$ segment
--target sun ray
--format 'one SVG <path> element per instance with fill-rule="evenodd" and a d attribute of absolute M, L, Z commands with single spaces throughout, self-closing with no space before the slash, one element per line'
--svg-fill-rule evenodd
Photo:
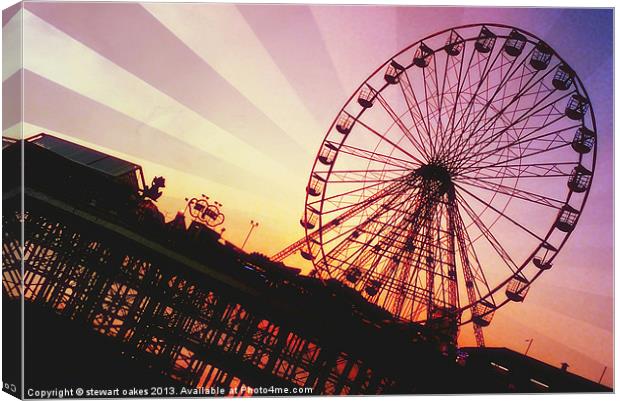
<path fill-rule="evenodd" d="M 241 4 L 236 7 L 253 31 L 257 38 L 267 50 L 278 67 L 299 95 L 303 99 L 306 106 L 319 121 L 331 122 L 332 116 L 328 110 L 344 100 L 347 94 L 337 77 L 336 69 L 330 55 L 321 39 L 319 28 L 309 6 L 303 5 L 273 5 Z M 317 91 L 317 85 L 321 87 L 321 91 Z"/>
<path fill-rule="evenodd" d="M 14 15 L 3 25 L 2 32 L 3 39 L 2 76 L 3 81 L 11 76 L 21 68 L 22 56 L 22 49 L 21 42 L 22 28 L 21 19 L 23 11 L 20 8 L 15 15 Z"/>
<path fill-rule="evenodd" d="M 186 136 L 192 136 L 191 141 L 207 140 L 216 152 L 229 152 L 226 156 L 239 163 L 253 164 L 257 161 L 269 166 L 282 165 L 302 170 L 301 166 L 297 167 L 291 162 L 307 151 L 290 139 L 270 120 L 140 5 L 119 3 L 113 6 L 97 3 L 61 3 L 51 6 L 46 3 L 28 3 L 26 7 L 32 16 L 36 15 L 40 22 L 27 30 L 42 35 L 37 42 L 25 42 L 26 47 L 41 58 L 37 67 L 54 70 L 55 78 L 64 77 L 73 85 L 83 85 L 92 90 L 90 96 L 102 94 L 117 101 L 125 113 L 138 111 L 143 114 L 138 119 L 158 120 L 162 119 Z M 258 151 L 248 153 L 248 145 Z M 53 46 L 52 40 L 59 40 L 58 46 Z M 253 120 L 252 126 L 248 126 L 246 119 Z M 105 32 L 98 36 L 92 32 Z M 57 54 L 67 50 L 69 54 Z M 55 63 L 43 62 L 54 59 Z M 197 125 L 199 115 L 201 124 Z"/>
<path fill-rule="evenodd" d="M 243 141 L 218 127 L 191 110 L 151 86 L 45 22 L 26 10 L 24 17 L 24 23 L 28 28 L 24 37 L 25 46 L 28 50 L 24 56 L 24 64 L 27 69 L 54 82 L 141 122 L 145 125 L 169 134 L 169 135 L 248 171 L 252 171 L 256 163 L 261 163 L 263 170 L 271 176 L 279 176 L 283 173 L 281 164 L 251 147 Z M 117 140 L 122 142 L 125 138 L 118 135 Z M 54 58 L 54 63 L 47 62 Z"/>
<path fill-rule="evenodd" d="M 148 11 L 173 33 L 270 118 L 288 135 L 305 148 L 312 148 L 314 137 L 324 129 L 308 111 L 302 99 L 296 93 L 257 37 L 234 5 L 214 5 L 208 8 L 197 4 L 173 4 L 149 3 L 142 6 Z M 222 40 L 222 37 L 236 36 L 237 40 L 233 41 Z M 215 30 L 219 35 L 210 35 Z M 296 113 L 290 113 L 291 108 Z"/>

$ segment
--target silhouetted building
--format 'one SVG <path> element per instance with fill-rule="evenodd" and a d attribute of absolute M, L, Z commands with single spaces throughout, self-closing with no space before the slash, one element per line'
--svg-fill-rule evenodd
<path fill-rule="evenodd" d="M 480 386 L 480 391 L 489 392 L 523 392 L 527 393 L 542 392 L 584 392 L 611 391 L 611 389 L 567 371 L 568 364 L 562 363 L 560 367 L 553 366 L 546 363 L 506 348 L 462 348 L 461 351 L 467 353 L 467 368 L 476 372 Z"/>
<path fill-rule="evenodd" d="M 455 363 L 456 351 L 450 345 L 450 333 L 395 321 L 387 312 L 365 301 L 359 294 L 335 281 L 322 282 L 258 254 L 247 255 L 235 247 L 220 243 L 220 234 L 195 221 L 187 228 L 181 215 L 168 224 L 152 202 L 144 197 L 144 180 L 140 166 L 45 134 L 32 139 L 3 145 L 3 257 L 4 381 L 19 386 L 21 295 L 24 302 L 25 388 L 40 389 L 62 387 L 144 389 L 149 393 L 106 394 L 102 396 L 179 395 L 182 387 L 233 390 L 248 387 L 311 388 L 314 394 L 445 393 L 508 391 L 506 378 L 489 369 L 484 352 L 472 349 L 465 367 Z M 610 391 L 585 380 L 554 381 L 541 374 L 539 379 L 550 388 L 542 389 L 515 383 L 514 391 Z M 20 229 L 24 225 L 24 276 L 20 270 Z M 152 384 L 171 389 L 156 395 L 147 391 Z M 25 160 L 23 192 L 20 171 L 22 145 Z"/>

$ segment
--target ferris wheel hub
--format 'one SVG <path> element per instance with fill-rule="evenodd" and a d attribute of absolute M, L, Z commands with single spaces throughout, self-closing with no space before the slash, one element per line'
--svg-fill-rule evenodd
<path fill-rule="evenodd" d="M 431 162 L 420 167 L 415 171 L 414 175 L 422 179 L 423 182 L 437 188 L 437 192 L 441 195 L 453 192 L 454 186 L 452 182 L 452 176 L 450 172 L 446 167 L 439 163 Z"/>

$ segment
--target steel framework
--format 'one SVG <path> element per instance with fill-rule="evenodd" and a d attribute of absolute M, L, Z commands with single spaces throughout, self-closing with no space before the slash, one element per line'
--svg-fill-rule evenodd
<path fill-rule="evenodd" d="M 307 234 L 273 257 L 280 261 L 297 250 L 313 264 L 320 278 L 335 278 L 402 320 L 428 324 L 448 316 L 458 324 L 472 323 L 479 346 L 484 344 L 481 327 L 489 325 L 496 310 L 510 301 L 523 301 L 532 283 L 550 266 L 578 222 L 591 186 L 596 158 L 596 125 L 588 95 L 575 71 L 543 40 L 521 29 L 495 24 L 461 26 L 433 34 L 404 49 L 375 70 L 350 97 L 335 118 L 316 155 L 306 190 L 306 206 L 300 222 Z"/>
<path fill-rule="evenodd" d="M 427 370 L 450 369 L 452 361 L 441 355 L 452 352 L 446 346 L 448 337 L 416 325 L 408 326 L 390 321 L 389 316 L 333 280 L 325 285 L 319 280 L 302 276 L 259 255 L 246 255 L 218 243 L 218 234 L 195 221 L 188 229 L 174 221 L 164 225 L 162 216 L 149 200 L 141 199 L 137 191 L 89 168 L 78 165 L 26 141 L 23 145 L 29 163 L 26 167 L 25 210 L 21 211 L 18 190 L 5 192 L 3 220 L 3 296 L 6 303 L 17 303 L 22 296 L 26 304 L 40 305 L 58 316 L 60 325 L 63 319 L 80 322 L 101 335 L 124 344 L 125 352 L 166 377 L 190 387 L 237 389 L 248 386 L 308 387 L 316 394 L 370 394 L 424 391 L 434 379 Z M 20 155 L 20 143 L 4 150 L 4 160 L 9 164 Z M 5 180 L 6 187 L 19 189 L 20 179 Z M 425 359 L 424 366 L 411 367 L 409 362 L 415 358 Z M 25 237 L 21 248 L 19 231 L 23 223 Z M 346 339 L 334 333 L 357 333 Z M 420 380 L 411 380 L 411 372 L 418 372 Z M 21 271 L 22 248 L 24 265 L 23 277 Z"/>

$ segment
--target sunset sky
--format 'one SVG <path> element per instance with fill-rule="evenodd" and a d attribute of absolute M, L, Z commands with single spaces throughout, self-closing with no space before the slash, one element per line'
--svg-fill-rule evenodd
<path fill-rule="evenodd" d="M 589 93 L 598 127 L 597 169 L 587 206 L 577 227 L 552 268 L 537 281 L 523 304 L 510 304 L 495 314 L 492 325 L 484 331 L 488 346 L 503 346 L 522 352 L 527 348 L 526 339 L 535 338 L 529 354 L 556 366 L 567 361 L 571 371 L 597 381 L 605 366 L 609 367 L 602 382 L 611 386 L 613 374 L 613 256 L 612 252 L 613 46 L 613 15 L 611 10 L 500 8 L 339 6 L 195 4 L 63 3 L 26 3 L 24 10 L 14 9 L 3 12 L 3 34 L 8 38 L 18 35 L 23 20 L 23 67 L 16 57 L 3 57 L 3 136 L 27 137 L 44 131 L 140 164 L 148 182 L 157 174 L 166 177 L 166 188 L 157 205 L 170 218 L 185 206 L 184 198 L 205 194 L 224 204 L 226 239 L 241 246 L 253 219 L 260 223 L 245 248 L 271 255 L 305 234 L 298 222 L 304 208 L 306 183 L 317 151 L 329 127 L 344 103 L 373 70 L 406 46 L 430 34 L 455 26 L 477 23 L 497 23 L 517 26 L 542 38 L 573 66 Z M 6 99 L 19 100 L 21 67 L 24 73 L 24 124 Z M 459 341 L 463 345 L 474 344 L 470 327 L 465 327 Z M 307 262 L 296 256 L 285 261 L 309 269 Z M 15 56 L 19 49 L 4 49 Z"/>

